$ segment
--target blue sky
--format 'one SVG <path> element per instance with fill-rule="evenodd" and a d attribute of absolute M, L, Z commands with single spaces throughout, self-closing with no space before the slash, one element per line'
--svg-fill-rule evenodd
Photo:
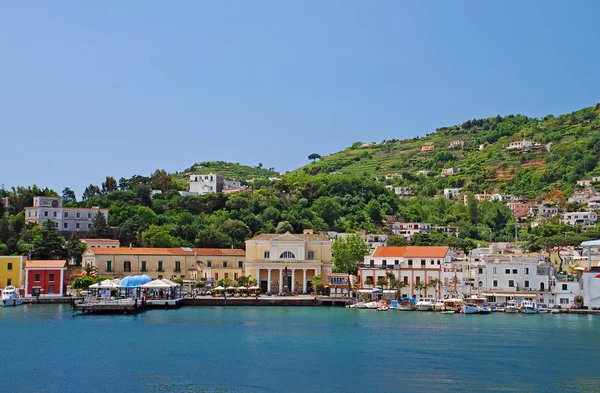
<path fill-rule="evenodd" d="M 148 175 L 159 167 L 174 172 L 199 161 L 222 160 L 273 167 L 280 171 L 292 170 L 308 162 L 309 153 L 331 154 L 357 141 L 375 141 L 419 135 L 473 118 L 518 113 L 536 117 L 569 112 L 600 102 L 600 23 L 600 1 L 376 1 L 182 1 L 173 2 L 156 1 L 50 2 L 0 2 L 0 141 L 2 160 L 0 183 L 6 187 L 35 184 L 60 191 L 67 185 L 80 195 L 87 183 L 100 184 L 106 175 L 129 177 L 135 174 Z"/>

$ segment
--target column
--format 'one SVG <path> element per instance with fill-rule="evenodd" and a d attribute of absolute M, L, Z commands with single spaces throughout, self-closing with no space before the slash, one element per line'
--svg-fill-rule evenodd
<path fill-rule="evenodd" d="M 281 292 L 282 292 L 283 288 L 283 269 L 280 268 L 279 271 L 279 286 L 278 291 Z"/>
<path fill-rule="evenodd" d="M 260 277 L 260 270 L 258 267 L 256 270 L 255 277 L 257 281 L 257 284 L 259 287 L 261 282 Z"/>
<path fill-rule="evenodd" d="M 306 293 L 307 291 L 307 268 L 303 269 L 303 293 Z"/>
<path fill-rule="evenodd" d="M 292 267 L 291 272 L 290 289 L 289 287 L 290 292 L 293 292 L 295 288 L 295 283 L 294 274 L 295 268 L 294 270 Z"/>
<path fill-rule="evenodd" d="M 268 279 L 267 291 L 271 292 L 271 270 L 273 270 L 269 268 L 268 271 L 268 276 L 267 281 Z"/>

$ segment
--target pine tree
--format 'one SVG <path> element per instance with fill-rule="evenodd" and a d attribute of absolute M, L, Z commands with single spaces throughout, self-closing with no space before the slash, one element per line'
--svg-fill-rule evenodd
<path fill-rule="evenodd" d="M 80 237 L 77 231 L 73 231 L 66 245 L 67 255 L 68 260 L 75 260 L 76 264 L 80 266 L 82 259 L 82 254 L 86 251 L 87 247 L 86 244 L 80 241 Z"/>
<path fill-rule="evenodd" d="M 113 237 L 113 231 L 109 226 L 103 213 L 99 212 L 93 218 L 91 227 L 88 232 L 87 235 L 88 238 L 96 238 L 109 239 Z"/>
<path fill-rule="evenodd" d="M 67 253 L 64 246 L 65 240 L 59 233 L 57 224 L 53 220 L 48 220 L 43 223 L 41 228 L 34 237 L 33 242 L 33 249 L 31 253 L 33 259 L 53 259 L 57 260 L 66 258 Z"/>

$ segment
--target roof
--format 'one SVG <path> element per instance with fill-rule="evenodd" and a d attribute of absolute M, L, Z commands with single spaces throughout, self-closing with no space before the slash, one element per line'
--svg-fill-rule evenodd
<path fill-rule="evenodd" d="M 55 268 L 57 269 L 62 268 L 66 268 L 67 264 L 66 260 L 34 260 L 32 261 L 26 261 L 25 268 L 38 269 L 44 269 Z"/>
<path fill-rule="evenodd" d="M 87 239 L 81 239 L 81 242 L 88 243 L 86 242 L 101 243 L 111 243 L 111 244 L 115 243 L 119 243 L 119 240 L 115 239 L 103 239 L 89 238 Z"/>
<path fill-rule="evenodd" d="M 318 234 L 290 234 L 291 235 L 300 238 L 306 241 L 325 241 L 329 242 L 328 238 L 322 235 Z M 248 241 L 263 240 L 271 240 L 278 237 L 282 236 L 285 234 L 270 233 L 268 234 L 260 234 L 248 240 Z"/>
<path fill-rule="evenodd" d="M 438 258 L 445 258 L 449 251 L 449 246 L 378 246 L 372 256 L 375 257 L 392 257 L 417 258 L 421 257 Z"/>
<path fill-rule="evenodd" d="M 182 248 L 132 248 L 128 247 L 114 248 L 99 247 L 97 248 L 90 248 L 90 252 L 96 255 L 172 255 L 191 256 L 196 255 L 200 256 L 204 255 L 213 256 L 245 256 L 245 251 L 241 249 L 228 249 L 206 248 L 196 248 L 185 250 Z"/>

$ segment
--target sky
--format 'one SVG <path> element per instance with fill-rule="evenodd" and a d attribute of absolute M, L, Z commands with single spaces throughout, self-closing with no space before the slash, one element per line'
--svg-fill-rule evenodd
<path fill-rule="evenodd" d="M 86 2 L 61 0 L 50 2 L 0 2 L 0 185 L 49 187 L 60 193 L 65 186 L 75 190 L 79 198 L 87 184 L 100 184 L 108 174 L 117 178 L 151 174 L 157 167 L 172 172 L 185 170 L 197 161 L 222 160 L 255 166 L 260 162 L 279 171 L 290 171 L 308 163 L 311 152 L 325 155 L 340 151 L 354 142 L 413 137 L 475 118 L 521 113 L 532 117 L 566 113 L 600 102 L 600 30 L 598 1 L 375 1 L 233 1 L 118 1 Z"/>

